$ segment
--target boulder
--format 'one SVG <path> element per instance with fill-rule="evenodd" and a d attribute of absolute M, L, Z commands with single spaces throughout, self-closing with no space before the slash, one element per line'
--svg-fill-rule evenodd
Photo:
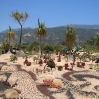
<path fill-rule="evenodd" d="M 7 76 L 3 74 L 4 75 L 0 75 L 0 81 L 2 82 L 6 82 L 7 78 Z"/>
<path fill-rule="evenodd" d="M 41 80 L 37 80 L 35 81 L 36 85 L 39 85 L 43 83 L 43 81 Z"/>
<path fill-rule="evenodd" d="M 46 80 L 52 80 L 56 78 L 52 75 L 44 75 L 39 77 L 41 78 L 39 79 Z"/>
<path fill-rule="evenodd" d="M 62 81 L 59 79 L 55 78 L 53 81 L 53 84 L 57 86 L 61 86 L 62 88 L 63 84 Z"/>
<path fill-rule="evenodd" d="M 0 75 L 4 74 L 6 72 L 4 71 L 0 71 Z"/>
<path fill-rule="evenodd" d="M 9 77 L 7 81 L 11 86 L 15 86 L 13 85 L 17 84 L 18 78 L 16 77 Z"/>
<path fill-rule="evenodd" d="M 2 97 L 0 97 L 0 99 L 5 99 Z"/>
<path fill-rule="evenodd" d="M 25 55 L 25 53 L 21 50 L 20 50 L 16 52 L 16 56 L 20 57 L 24 57 Z"/>
<path fill-rule="evenodd" d="M 8 67 L 9 66 L 2 66 L 1 71 L 7 71 Z"/>
<path fill-rule="evenodd" d="M 19 93 L 14 89 L 8 89 L 4 91 L 5 97 L 8 99 L 20 98 L 19 97 Z"/>

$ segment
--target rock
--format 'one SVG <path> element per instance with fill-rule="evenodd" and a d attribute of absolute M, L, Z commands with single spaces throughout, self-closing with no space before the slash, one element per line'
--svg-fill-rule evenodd
<path fill-rule="evenodd" d="M 25 56 L 25 53 L 21 50 L 20 50 L 16 52 L 16 56 L 23 57 Z"/>
<path fill-rule="evenodd" d="M 4 93 L 7 99 L 19 98 L 19 94 L 16 90 L 12 89 L 8 89 L 4 91 Z"/>
<path fill-rule="evenodd" d="M 43 83 L 43 81 L 41 80 L 37 80 L 35 81 L 36 85 L 39 85 Z"/>
<path fill-rule="evenodd" d="M 46 75 L 45 78 L 47 80 L 51 80 L 55 79 L 55 77 L 51 75 Z"/>
<path fill-rule="evenodd" d="M 2 97 L 0 97 L 0 99 L 5 99 Z"/>
<path fill-rule="evenodd" d="M 1 71 L 7 71 L 8 66 L 2 66 Z"/>
<path fill-rule="evenodd" d="M 0 81 L 2 82 L 6 82 L 7 78 L 6 75 L 2 74 L 4 75 L 0 75 Z"/>
<path fill-rule="evenodd" d="M 4 64 L 0 64 L 0 71 L 1 69 L 3 65 Z"/>
<path fill-rule="evenodd" d="M 4 98 L 2 97 L 1 97 L 2 95 L 3 97 L 4 93 L 3 91 L 0 91 L 0 99 Z"/>
<path fill-rule="evenodd" d="M 0 71 L 0 75 L 4 74 L 6 72 L 4 71 Z"/>
<path fill-rule="evenodd" d="M 42 77 L 45 81 L 45 79 L 48 80 L 52 80 L 56 78 L 52 75 L 45 75 Z"/>
<path fill-rule="evenodd" d="M 59 79 L 55 79 L 53 80 L 53 84 L 55 84 L 57 86 L 62 86 L 63 84 L 61 80 Z"/>
<path fill-rule="evenodd" d="M 17 77 L 12 77 L 10 76 L 7 81 L 11 86 L 15 85 L 17 83 L 18 79 Z"/>

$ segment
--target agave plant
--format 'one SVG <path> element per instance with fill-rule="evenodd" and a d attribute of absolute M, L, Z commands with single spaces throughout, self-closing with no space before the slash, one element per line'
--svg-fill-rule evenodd
<path fill-rule="evenodd" d="M 92 62 L 92 64 L 94 60 L 95 61 L 97 57 L 95 55 L 91 55 L 90 59 Z"/>
<path fill-rule="evenodd" d="M 36 60 L 36 65 L 37 63 L 38 57 L 34 57 L 33 59 L 34 63 Z"/>
<path fill-rule="evenodd" d="M 10 61 L 14 62 L 18 60 L 18 57 L 16 55 L 12 54 L 10 57 Z"/>
<path fill-rule="evenodd" d="M 82 55 L 78 55 L 78 59 L 79 57 L 81 63 L 82 59 L 84 59 L 84 56 Z"/>

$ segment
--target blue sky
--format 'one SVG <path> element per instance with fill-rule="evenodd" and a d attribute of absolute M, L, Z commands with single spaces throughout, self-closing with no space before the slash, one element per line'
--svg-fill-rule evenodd
<path fill-rule="evenodd" d="M 23 27 L 30 27 L 34 28 L 37 27 L 37 21 L 39 17 L 40 21 L 45 23 L 46 27 L 50 27 L 61 26 L 72 24 L 99 24 L 99 0 L 0 0 L 0 32 L 6 29 L 10 26 L 15 29 L 16 28 L 20 28 L 19 24 L 10 16 L 12 12 L 16 11 L 17 9 L 20 12 L 28 12 L 29 16 L 25 23 L 24 23 Z"/>

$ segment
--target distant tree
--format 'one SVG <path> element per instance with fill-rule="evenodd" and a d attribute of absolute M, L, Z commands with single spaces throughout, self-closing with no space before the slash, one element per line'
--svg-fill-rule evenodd
<path fill-rule="evenodd" d="M 9 25 L 9 30 L 7 34 L 8 39 L 9 43 L 9 52 L 10 50 L 10 45 L 11 47 L 10 43 L 12 37 L 14 40 L 15 36 L 15 31 L 14 33 Z"/>
<path fill-rule="evenodd" d="M 45 53 L 47 53 L 54 52 L 54 48 L 53 45 L 49 44 L 46 44 L 43 49 Z"/>
<path fill-rule="evenodd" d="M 38 38 L 39 36 L 39 60 L 41 56 L 41 38 L 44 38 L 47 34 L 46 28 L 44 24 L 45 23 L 40 23 L 39 18 L 38 21 L 38 28 L 36 30 L 36 34 Z"/>
<path fill-rule="evenodd" d="M 54 47 L 54 49 L 56 52 L 60 52 L 64 47 L 60 44 L 56 44 Z"/>
<path fill-rule="evenodd" d="M 66 46 L 69 52 L 70 50 L 71 52 L 73 45 L 74 47 L 74 45 L 76 41 L 76 32 L 72 26 L 67 26 L 66 35 Z"/>
<path fill-rule="evenodd" d="M 97 50 L 99 50 L 99 35 L 95 36 L 95 45 Z"/>
<path fill-rule="evenodd" d="M 20 39 L 19 44 L 19 51 L 21 49 L 21 45 L 22 33 L 22 27 L 24 23 L 28 17 L 28 13 L 27 12 L 23 13 L 21 13 L 17 11 L 13 12 L 12 11 L 11 17 L 15 19 L 19 24 L 21 27 Z"/>
<path fill-rule="evenodd" d="M 28 47 L 28 49 L 27 47 L 28 51 L 37 51 L 38 49 L 39 43 L 35 41 L 36 42 L 31 43 Z"/>

